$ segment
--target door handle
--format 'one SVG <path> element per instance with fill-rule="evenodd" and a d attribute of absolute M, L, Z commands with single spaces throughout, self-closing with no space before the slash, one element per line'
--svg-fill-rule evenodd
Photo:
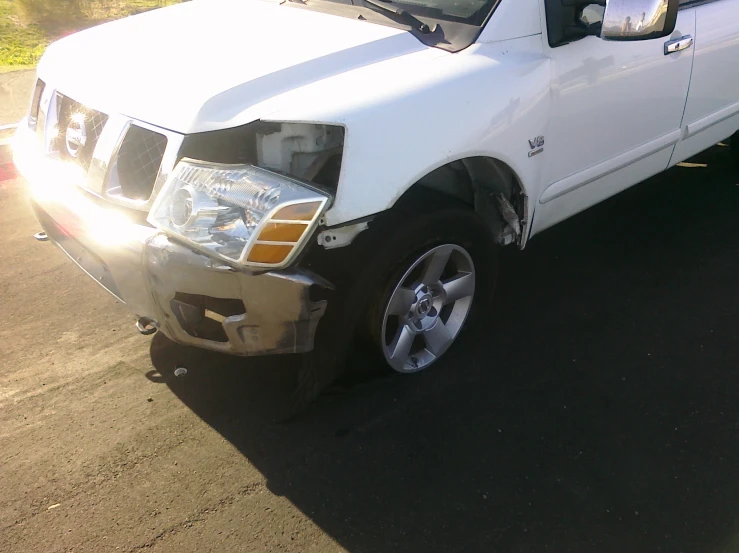
<path fill-rule="evenodd" d="M 664 51 L 665 55 L 669 55 L 675 53 L 685 50 L 693 46 L 694 40 L 692 36 L 687 35 L 678 39 L 669 41 L 665 43 L 665 47 Z"/>

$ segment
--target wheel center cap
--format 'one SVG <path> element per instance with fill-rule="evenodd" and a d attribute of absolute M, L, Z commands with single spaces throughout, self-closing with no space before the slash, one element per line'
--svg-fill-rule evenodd
<path fill-rule="evenodd" d="M 417 303 L 416 310 L 418 316 L 422 317 L 427 316 L 433 305 L 431 297 L 427 296 L 423 296 Z"/>

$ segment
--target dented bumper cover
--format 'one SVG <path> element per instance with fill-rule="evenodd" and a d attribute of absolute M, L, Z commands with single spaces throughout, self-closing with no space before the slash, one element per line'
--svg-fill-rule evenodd
<path fill-rule="evenodd" d="M 80 213 L 76 208 L 80 192 L 73 199 L 48 201 L 36 195 L 31 201 L 42 227 L 52 241 L 94 280 L 126 306 L 136 317 L 150 319 L 156 327 L 173 341 L 236 355 L 258 355 L 280 353 L 300 353 L 312 350 L 316 327 L 325 310 L 326 301 L 310 301 L 311 286 L 320 286 L 312 277 L 298 270 L 255 274 L 247 274 L 180 245 L 150 226 L 131 223 L 129 228 L 99 229 L 90 220 L 105 223 L 106 216 L 89 218 L 89 207 L 106 210 L 90 201 Z"/>
<path fill-rule="evenodd" d="M 26 138 L 22 133 L 17 136 L 15 156 L 16 165 L 29 184 L 32 205 L 45 232 L 80 268 L 127 307 L 137 317 L 147 319 L 174 342 L 237 355 L 258 355 L 280 353 L 300 353 L 312 350 L 316 328 L 326 308 L 326 302 L 311 300 L 312 288 L 331 286 L 318 277 L 298 268 L 262 273 L 242 271 L 181 245 L 147 224 L 140 222 L 84 189 L 86 177 L 69 164 L 39 153 L 31 136 Z"/>

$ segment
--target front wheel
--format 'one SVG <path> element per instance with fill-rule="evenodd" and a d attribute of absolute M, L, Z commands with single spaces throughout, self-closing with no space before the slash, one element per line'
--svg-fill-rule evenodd
<path fill-rule="evenodd" d="M 386 272 L 369 310 L 368 322 L 373 341 L 390 367 L 399 373 L 413 373 L 426 369 L 445 354 L 465 330 L 476 323 L 481 312 L 488 311 L 497 275 L 497 248 L 487 227 L 473 211 L 453 207 L 425 213 L 411 221 L 388 238 L 389 247 L 383 261 L 392 269 Z"/>
<path fill-rule="evenodd" d="M 475 268 L 469 253 L 461 246 L 454 244 L 445 244 L 433 248 L 421 254 L 399 280 L 386 303 L 382 320 L 380 339 L 385 360 L 395 370 L 402 373 L 416 372 L 425 369 L 447 351 L 461 331 L 471 310 L 475 288 Z"/>

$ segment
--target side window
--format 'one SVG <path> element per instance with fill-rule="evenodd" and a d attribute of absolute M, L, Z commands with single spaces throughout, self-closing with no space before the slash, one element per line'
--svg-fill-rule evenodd
<path fill-rule="evenodd" d="M 581 16 L 580 21 L 586 25 L 590 25 L 600 23 L 602 24 L 605 8 L 606 7 L 593 4 L 584 8 Z"/>

